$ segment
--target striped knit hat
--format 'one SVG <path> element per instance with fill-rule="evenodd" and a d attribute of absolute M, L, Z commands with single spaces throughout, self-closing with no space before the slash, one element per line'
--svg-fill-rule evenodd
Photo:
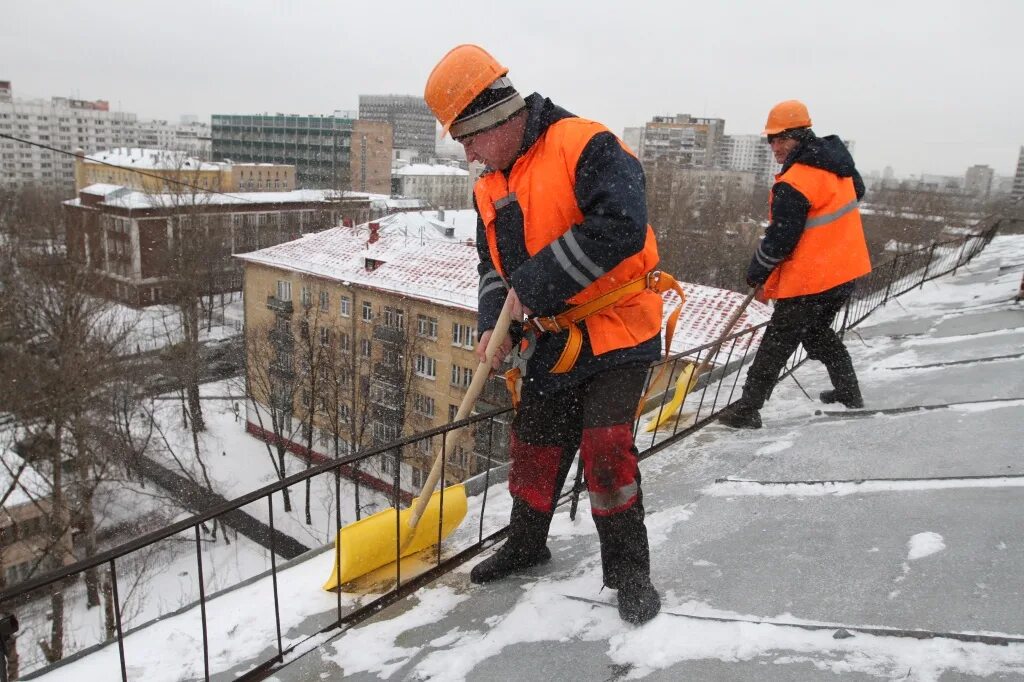
<path fill-rule="evenodd" d="M 526 107 L 526 103 L 507 77 L 502 76 L 481 92 L 460 114 L 451 125 L 450 132 L 454 139 L 464 138 L 498 126 Z"/>

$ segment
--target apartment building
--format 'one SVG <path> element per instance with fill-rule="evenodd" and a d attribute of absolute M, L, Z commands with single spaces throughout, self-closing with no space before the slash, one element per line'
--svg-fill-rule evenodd
<path fill-rule="evenodd" d="M 231 256 L 277 244 L 345 222 L 364 222 L 370 215 L 371 196 L 365 194 L 315 190 L 226 194 L 202 193 L 154 194 L 116 185 L 96 184 L 82 189 L 76 199 L 64 202 L 67 258 L 98 274 L 97 293 L 138 307 L 168 301 L 173 283 L 183 277 L 200 278 L 208 295 L 242 288 L 242 265 Z M 186 243 L 198 262 L 183 263 L 182 245 Z"/>
<path fill-rule="evenodd" d="M 652 163 L 664 160 L 684 168 L 712 168 L 715 164 L 718 145 L 724 133 L 725 120 L 717 118 L 694 117 L 687 114 L 678 114 L 674 116 L 656 116 L 646 123 L 640 137 L 638 156 L 643 163 Z"/>
<path fill-rule="evenodd" d="M 79 149 L 80 156 L 75 159 L 75 190 L 79 191 L 94 184 L 116 185 L 151 193 L 201 191 L 206 190 L 226 192 L 267 192 L 290 191 L 295 189 L 296 169 L 291 165 L 260 163 L 205 162 L 184 151 L 177 150 L 127 147 L 119 147 L 87 155 Z"/>
<path fill-rule="evenodd" d="M 452 233 L 436 232 L 415 239 L 387 220 L 353 228 L 341 227 L 238 257 L 245 263 L 245 315 L 248 375 L 260 408 L 248 407 L 247 430 L 260 437 L 285 439 L 292 451 L 318 460 L 385 443 L 451 422 L 478 365 L 473 351 L 476 343 L 477 251 L 473 242 L 464 238 L 469 220 L 453 220 Z M 425 478 L 440 441 L 402 450 L 400 468 L 402 490 L 417 491 Z M 462 480 L 486 466 L 477 460 L 474 433 L 460 433 L 447 472 L 448 480 Z M 361 479 L 393 486 L 396 461 L 391 453 L 361 470 Z M 484 404 L 504 404 L 508 397 L 502 383 L 491 381 L 483 399 Z M 505 435 L 494 434 L 495 447 L 504 445 Z M 415 220 L 414 214 L 402 214 L 402 220 Z"/>
<path fill-rule="evenodd" d="M 752 173 L 759 185 L 771 185 L 774 181 L 774 177 L 781 169 L 781 165 L 775 161 L 773 153 L 764 136 L 755 134 L 747 135 L 724 135 L 719 142 L 717 154 L 717 167 L 726 170 Z"/>
<path fill-rule="evenodd" d="M 411 164 L 406 166 L 397 168 L 393 171 L 392 193 L 398 195 L 422 199 L 430 206 L 436 208 L 459 209 L 472 207 L 470 196 L 470 172 L 457 166 L 430 164 Z"/>
<path fill-rule="evenodd" d="M 392 135 L 389 123 L 374 121 L 366 121 L 339 116 L 261 115 L 233 115 L 215 114 L 212 118 L 212 157 L 215 161 L 295 165 L 297 186 L 304 188 L 324 188 L 388 194 L 391 188 Z"/>
<path fill-rule="evenodd" d="M 59 97 L 49 99 L 15 99 L 10 81 L 0 81 L 0 132 L 24 140 L 67 153 L 0 138 L 0 184 L 17 184 L 31 182 L 71 187 L 75 179 L 74 157 L 69 155 L 79 149 L 92 151 L 120 146 L 138 146 L 139 130 L 136 114 L 110 110 L 109 102 L 102 100 L 91 101 Z"/>
<path fill-rule="evenodd" d="M 1018 161 L 1012 187 L 1012 196 L 1016 198 L 1024 197 L 1024 146 L 1020 146 Z"/>
<path fill-rule="evenodd" d="M 196 121 L 183 121 L 177 124 L 164 120 L 147 120 L 139 122 L 138 144 L 142 147 L 182 151 L 205 160 L 210 159 L 211 149 L 211 129 L 209 124 Z"/>
<path fill-rule="evenodd" d="M 419 159 L 427 159 L 435 156 L 437 137 L 437 125 L 435 117 L 422 97 L 406 95 L 359 95 L 359 120 L 380 121 L 388 123 L 393 131 L 392 146 L 393 150 L 412 150 Z"/>

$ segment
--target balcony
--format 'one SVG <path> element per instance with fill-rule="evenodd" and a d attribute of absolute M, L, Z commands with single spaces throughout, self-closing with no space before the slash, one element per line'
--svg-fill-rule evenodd
<path fill-rule="evenodd" d="M 293 313 L 293 304 L 291 300 L 280 300 L 275 296 L 271 295 L 267 297 L 267 306 L 269 309 L 278 313 L 290 315 Z"/>
<path fill-rule="evenodd" d="M 404 329 L 391 327 L 384 326 L 376 326 L 373 331 L 373 339 L 396 345 L 402 345 L 406 342 Z"/>

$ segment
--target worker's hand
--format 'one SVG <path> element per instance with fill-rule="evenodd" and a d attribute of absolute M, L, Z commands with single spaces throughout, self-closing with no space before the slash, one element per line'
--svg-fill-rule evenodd
<path fill-rule="evenodd" d="M 513 343 L 511 338 L 508 335 L 496 351 L 491 362 L 492 370 L 496 370 L 510 353 Z M 480 336 L 475 352 L 478 362 L 482 363 L 486 361 L 486 347 L 494 330 L 488 330 Z"/>
<path fill-rule="evenodd" d="M 511 314 L 511 320 L 513 323 L 522 321 L 523 318 L 530 316 L 533 314 L 530 309 L 523 305 L 514 289 L 510 289 L 508 296 L 510 297 L 512 305 Z"/>
<path fill-rule="evenodd" d="M 765 294 L 763 287 L 758 286 L 756 290 L 754 295 L 754 299 L 762 303 L 767 304 L 769 300 Z"/>

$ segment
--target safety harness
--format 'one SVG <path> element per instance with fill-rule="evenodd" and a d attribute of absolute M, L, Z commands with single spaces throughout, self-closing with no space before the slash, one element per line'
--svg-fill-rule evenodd
<path fill-rule="evenodd" d="M 575 365 L 583 347 L 583 333 L 579 325 L 585 319 L 614 305 L 623 298 L 648 290 L 661 294 L 674 289 L 681 301 L 668 317 L 665 334 L 665 352 L 668 357 L 676 325 L 686 296 L 677 280 L 668 273 L 655 270 L 591 300 L 573 307 L 557 315 L 551 316 L 535 316 L 527 318 L 525 324 L 538 334 L 568 332 L 566 344 L 550 372 L 557 374 L 569 373 Z M 519 407 L 521 380 L 524 374 L 522 366 L 515 366 L 504 375 L 515 409 Z M 662 365 L 659 376 L 666 366 Z M 649 386 L 658 382 L 656 378 Z"/>

